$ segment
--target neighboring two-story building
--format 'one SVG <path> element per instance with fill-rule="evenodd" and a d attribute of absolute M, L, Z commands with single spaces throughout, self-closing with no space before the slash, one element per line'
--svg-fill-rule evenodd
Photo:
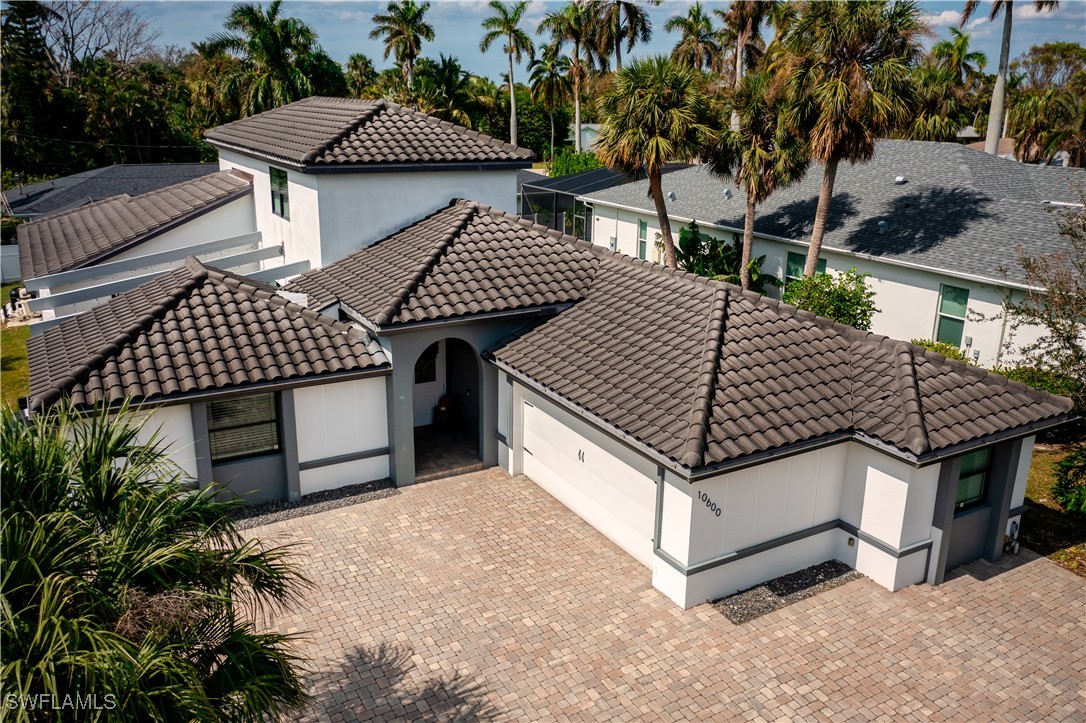
<path fill-rule="evenodd" d="M 819 268 L 833 273 L 855 268 L 870 275 L 878 312 L 871 329 L 898 339 L 936 339 L 959 347 L 984 367 L 1014 362 L 1013 347 L 1033 342 L 1042 331 L 1026 327 L 1015 330 L 1002 312 L 1005 296 L 1020 300 L 1028 287 L 1017 257 L 1019 248 L 1032 255 L 1068 251 L 1070 243 L 1059 232 L 1059 211 L 1082 201 L 1074 184 L 1086 181 L 1082 170 L 1027 165 L 996 158 L 958 144 L 881 140 L 871 162 L 839 167 Z M 764 270 L 785 282 L 802 276 L 822 175 L 822 167 L 815 164 L 800 183 L 777 191 L 757 210 L 754 256 L 766 255 Z M 703 232 L 716 238 L 741 238 L 746 204 L 743 190 L 698 166 L 664 176 L 665 201 L 676 239 L 680 228 L 695 220 Z M 578 199 L 591 208 L 592 242 L 637 257 L 659 260 L 657 216 L 645 180 L 585 195 Z"/>

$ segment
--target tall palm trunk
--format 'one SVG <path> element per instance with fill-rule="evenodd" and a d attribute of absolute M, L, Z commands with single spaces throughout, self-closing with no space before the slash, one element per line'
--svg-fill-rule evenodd
<path fill-rule="evenodd" d="M 615 49 L 616 57 L 616 72 L 621 74 L 622 68 L 621 46 L 622 42 L 621 33 L 621 18 L 620 16 L 615 25 L 614 32 L 614 36 L 616 39 Z"/>
<path fill-rule="evenodd" d="M 549 168 L 553 166 L 555 135 L 554 116 L 553 107 L 549 108 L 550 130 L 550 161 Z"/>
<path fill-rule="evenodd" d="M 992 155 L 997 155 L 999 142 L 1003 134 L 1003 128 L 1006 85 L 1006 80 L 1008 72 L 1013 2 L 1007 1 L 1004 7 L 1004 21 L 999 64 L 993 91 L 987 127 L 984 151 Z"/>
<path fill-rule="evenodd" d="M 737 90 L 742 80 L 743 70 L 743 57 L 745 52 L 746 36 L 742 31 L 737 38 L 734 79 L 733 88 Z M 732 131 L 738 131 L 740 128 L 740 119 L 738 113 L 733 109 L 731 114 L 730 127 Z"/>
<path fill-rule="evenodd" d="M 650 191 L 660 223 L 661 235 L 664 246 L 664 257 L 665 265 L 671 268 L 677 268 L 676 251 L 664 199 L 662 188 L 662 172 L 658 170 L 649 173 L 648 178 L 650 186 Z"/>
<path fill-rule="evenodd" d="M 818 202 L 804 272 L 805 277 L 809 277 L 815 274 L 821 249 L 830 206 L 839 159 L 830 159 L 826 163 L 820 189 Z"/>
<path fill-rule="evenodd" d="M 575 66 L 574 71 L 574 111 L 575 151 L 581 153 L 581 116 L 580 111 L 581 89 L 581 76 L 579 56 L 579 47 L 575 45 L 573 61 Z"/>
<path fill-rule="evenodd" d="M 749 290 L 751 283 L 750 263 L 752 256 L 752 252 L 754 225 L 756 210 L 756 204 L 752 195 L 748 191 L 747 196 L 747 204 L 745 220 L 742 250 L 741 271 L 741 285 L 744 290 Z"/>
<path fill-rule="evenodd" d="M 510 105 L 510 141 L 513 145 L 517 145 L 517 120 L 515 90 L 513 74 L 513 56 L 510 52 L 508 56 L 509 66 L 509 83 Z M 510 38 L 510 46 L 513 42 Z"/>

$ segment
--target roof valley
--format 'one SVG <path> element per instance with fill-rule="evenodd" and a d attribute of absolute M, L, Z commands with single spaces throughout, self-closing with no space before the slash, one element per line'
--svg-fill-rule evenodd
<path fill-rule="evenodd" d="M 711 303 L 699 370 L 682 459 L 683 464 L 691 468 L 699 467 L 702 463 L 708 436 L 713 400 L 715 391 L 726 324 L 729 295 L 726 287 L 721 286 L 716 289 Z"/>

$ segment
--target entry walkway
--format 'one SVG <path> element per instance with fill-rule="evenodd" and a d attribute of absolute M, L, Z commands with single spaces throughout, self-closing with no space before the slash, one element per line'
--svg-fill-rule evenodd
<path fill-rule="evenodd" d="M 473 436 L 460 430 L 429 425 L 414 428 L 414 444 L 416 459 L 416 483 L 483 470 L 483 466 L 478 451 L 478 444 Z"/>
<path fill-rule="evenodd" d="M 525 478 L 490 470 L 404 488 L 395 496 L 250 530 L 256 536 L 300 545 L 304 571 L 316 584 L 296 610 L 275 622 L 280 629 L 309 636 L 298 652 L 310 658 L 313 704 L 303 718 L 311 721 L 497 719 L 515 721 L 582 720 L 743 720 L 1080 721 L 1086 718 L 1083 695 L 1086 666 L 1086 581 L 1028 551 L 999 565 L 972 563 L 939 588 L 919 584 L 893 594 L 863 578 L 736 627 L 707 604 L 683 612 L 650 586 L 650 572 Z"/>

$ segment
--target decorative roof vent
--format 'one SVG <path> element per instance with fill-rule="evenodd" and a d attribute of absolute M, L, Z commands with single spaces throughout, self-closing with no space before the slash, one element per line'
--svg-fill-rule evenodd
<path fill-rule="evenodd" d="M 904 176 L 897 176 L 894 181 L 894 185 L 903 185 L 907 183 L 907 178 Z"/>
<path fill-rule="evenodd" d="M 730 200 L 731 199 L 733 195 L 731 189 L 725 189 L 724 194 L 724 196 L 726 200 Z"/>
<path fill-rule="evenodd" d="M 674 201 L 678 198 L 674 191 L 669 191 L 671 192 L 668 192 L 667 196 L 670 201 Z"/>
<path fill-rule="evenodd" d="M 880 220 L 878 223 L 878 232 L 881 234 L 886 234 L 888 227 L 888 222 L 885 220 Z"/>

